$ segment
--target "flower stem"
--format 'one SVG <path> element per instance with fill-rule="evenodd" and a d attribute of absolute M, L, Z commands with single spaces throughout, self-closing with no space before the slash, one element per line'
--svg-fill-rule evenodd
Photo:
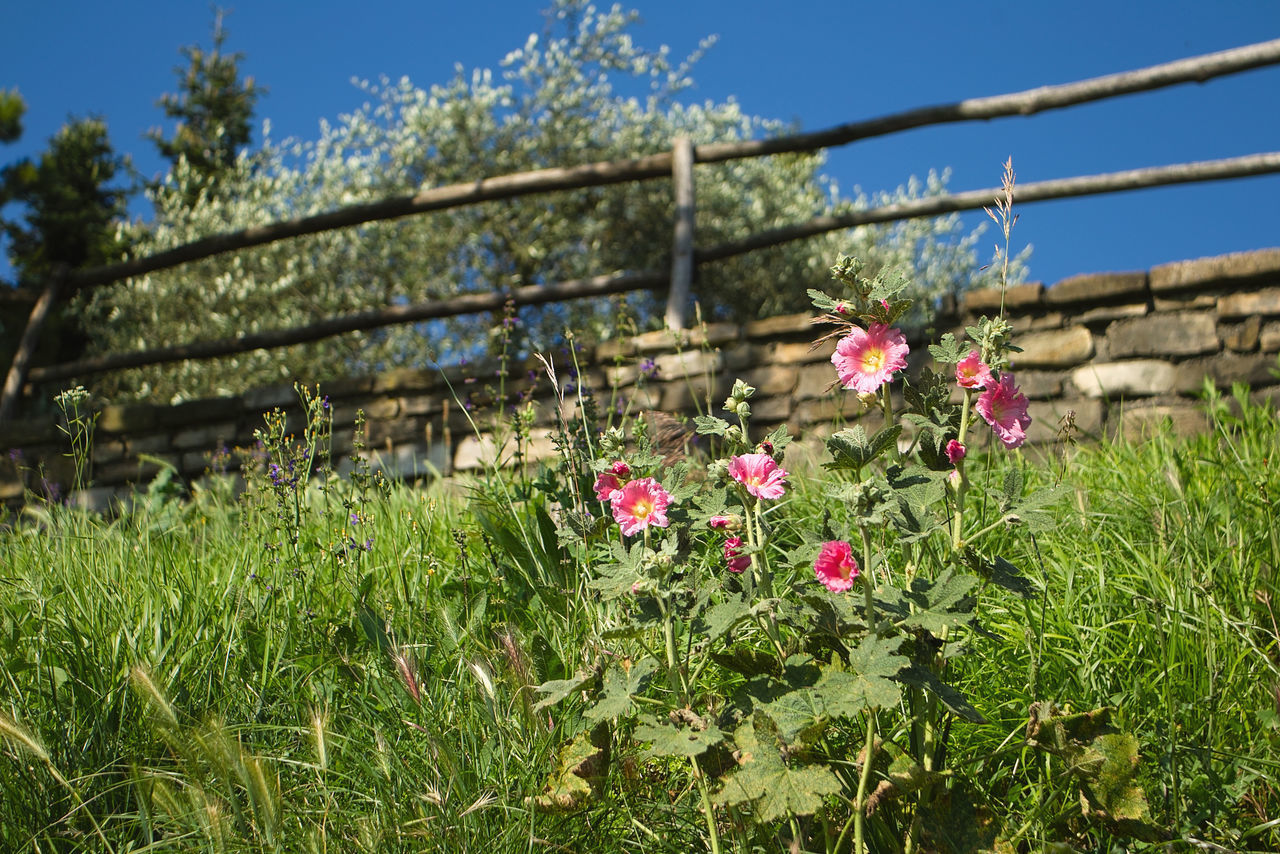
<path fill-rule="evenodd" d="M 865 854 L 864 825 L 867 799 L 875 742 L 877 707 L 867 709 L 867 720 L 866 735 L 863 753 L 863 761 L 854 808 L 854 854 Z M 868 636 L 874 635 L 876 628 L 874 598 L 872 586 L 872 556 L 870 535 L 866 525 L 861 525 L 860 530 L 863 552 L 864 572 L 863 579 L 865 618 Z"/>
<path fill-rule="evenodd" d="M 708 788 L 705 777 L 698 766 L 696 757 L 690 757 L 690 761 L 693 767 L 693 773 L 700 789 L 702 805 L 710 840 L 711 854 L 719 854 L 720 848 L 718 834 Z"/>

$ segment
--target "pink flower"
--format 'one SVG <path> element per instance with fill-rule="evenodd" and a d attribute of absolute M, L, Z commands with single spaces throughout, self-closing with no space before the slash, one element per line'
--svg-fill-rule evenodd
<path fill-rule="evenodd" d="M 975 350 L 969 353 L 967 357 L 959 361 L 956 367 L 956 381 L 960 387 L 968 389 L 986 389 L 994 382 L 989 367 L 981 361 L 979 352 Z"/>
<path fill-rule="evenodd" d="M 651 526 L 666 528 L 669 524 L 666 511 L 671 499 L 669 494 L 654 478 L 642 478 L 629 482 L 621 488 L 614 491 L 610 498 L 613 517 L 620 524 L 623 535 L 631 536 Z"/>
<path fill-rule="evenodd" d="M 839 341 L 831 360 L 836 369 L 843 387 L 863 393 L 874 393 L 885 383 L 891 380 L 894 373 L 904 369 L 909 348 L 901 331 L 876 323 L 871 323 L 866 331 L 856 326 L 849 335 Z"/>
<path fill-rule="evenodd" d="M 724 555 L 729 571 L 736 574 L 741 573 L 751 566 L 751 556 L 741 554 L 742 540 L 738 537 L 729 537 L 724 544 Z"/>
<path fill-rule="evenodd" d="M 606 472 L 598 474 L 593 487 L 598 500 L 602 501 L 608 501 L 612 499 L 613 494 L 621 488 L 622 484 L 614 474 Z"/>
<path fill-rule="evenodd" d="M 612 463 L 609 470 L 613 474 L 619 477 L 627 477 L 631 474 L 631 470 L 628 464 L 620 460 Z"/>
<path fill-rule="evenodd" d="M 761 453 L 754 453 L 732 457 L 728 463 L 728 474 L 735 480 L 744 485 L 748 493 L 761 499 L 778 499 L 784 494 L 786 473 L 771 456 Z"/>
<path fill-rule="evenodd" d="M 965 446 L 957 440 L 953 439 L 948 442 L 945 449 L 946 455 L 950 463 L 954 466 L 960 461 L 965 458 L 967 450 Z"/>
<path fill-rule="evenodd" d="M 708 526 L 713 529 L 737 530 L 741 525 L 741 518 L 735 514 L 727 515 L 713 515 L 708 520 Z"/>
<path fill-rule="evenodd" d="M 814 568 L 817 577 L 831 592 L 842 592 L 851 589 L 854 580 L 860 573 L 859 567 L 853 556 L 850 544 L 845 541 L 830 541 L 823 544 L 819 555 L 815 561 Z"/>
<path fill-rule="evenodd" d="M 1012 373 L 1006 373 L 1001 376 L 999 383 L 989 387 L 978 398 L 975 407 L 978 412 L 991 427 L 1005 446 L 1011 449 L 1021 446 L 1026 438 L 1026 429 L 1032 421 L 1028 413 L 1028 400 L 1017 388 Z"/>

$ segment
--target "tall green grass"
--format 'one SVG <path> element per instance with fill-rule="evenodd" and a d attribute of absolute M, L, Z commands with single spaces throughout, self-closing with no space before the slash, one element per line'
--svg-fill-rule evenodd
<path fill-rule="evenodd" d="M 112 521 L 60 506 L 40 505 L 0 533 L 0 851 L 687 851 L 702 845 L 701 817 L 661 764 L 616 754 L 598 795 L 576 810 L 556 814 L 532 807 L 557 762 L 564 723 L 533 706 L 532 685 L 570 675 L 617 646 L 572 551 L 556 538 L 552 517 L 560 508 L 521 485 L 488 480 L 463 489 L 393 487 L 360 493 L 357 523 L 351 520 L 352 486 L 310 487 L 296 495 L 297 550 L 283 555 L 269 489 L 256 502 L 209 490 L 183 502 L 162 492 Z M 1037 586 L 1031 600 L 985 591 L 980 612 L 988 636 L 954 675 L 990 723 L 956 725 L 954 766 L 972 774 L 984 809 L 1022 851 L 1066 843 L 1080 850 L 1112 850 L 1107 829 L 1085 821 L 1067 770 L 1021 745 L 1030 703 L 1047 699 L 1082 711 L 1107 706 L 1141 744 L 1141 778 L 1156 821 L 1178 839 L 1258 852 L 1279 849 L 1280 640 L 1276 613 L 1278 434 L 1274 410 L 1243 398 L 1208 402 L 1212 433 L 1186 441 L 1160 430 L 1144 440 L 1078 448 L 1062 464 L 1020 462 L 1030 480 L 1064 479 L 1077 488 L 1055 531 L 1035 538 L 1009 537 L 1009 550 Z M 815 476 L 772 513 L 781 547 L 789 530 L 820 530 L 823 511 Z"/>

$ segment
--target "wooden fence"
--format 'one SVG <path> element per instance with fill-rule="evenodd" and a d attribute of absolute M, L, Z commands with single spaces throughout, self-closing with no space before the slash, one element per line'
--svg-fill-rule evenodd
<path fill-rule="evenodd" d="M 1082 81 L 916 109 L 818 131 L 766 139 L 694 146 L 687 140 L 674 140 L 673 151 L 629 159 L 498 176 L 345 207 L 317 215 L 210 236 L 152 255 L 88 269 L 60 271 L 47 282 L 30 314 L 0 396 L 0 422 L 13 418 L 27 382 L 43 382 L 133 367 L 288 346 L 353 331 L 499 309 L 506 301 L 527 305 L 649 289 L 668 289 L 666 325 L 682 329 L 695 266 L 835 230 L 980 208 L 989 204 L 1001 190 L 994 188 L 926 198 L 878 208 L 816 218 L 715 246 L 697 248 L 694 241 L 694 164 L 817 150 L 924 126 L 1038 113 L 1098 100 L 1280 64 L 1280 38 L 1271 41 Z M 242 249 L 351 226 L 521 196 L 669 177 L 674 183 L 675 221 L 671 270 L 624 273 L 352 313 L 291 329 L 100 356 L 56 365 L 33 367 L 29 363 L 47 316 L 56 302 L 78 291 Z M 1245 177 L 1280 172 L 1280 151 L 1234 158 L 1024 184 L 1016 189 L 1019 204 L 1180 183 Z"/>

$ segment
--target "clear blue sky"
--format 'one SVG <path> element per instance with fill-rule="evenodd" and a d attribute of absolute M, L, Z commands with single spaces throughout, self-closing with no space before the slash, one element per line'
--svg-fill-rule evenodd
<path fill-rule="evenodd" d="M 719 42 L 695 69 L 694 101 L 737 99 L 750 114 L 787 120 L 811 130 L 919 106 L 1067 82 L 1280 37 L 1280 0 L 1014 2 L 1010 0 L 837 2 L 826 0 L 634 0 L 644 20 L 634 33 L 642 46 L 670 45 L 675 56 L 685 56 L 705 35 L 718 34 Z M 892 189 L 912 175 L 950 166 L 952 191 L 996 186 L 1002 161 L 1011 154 L 1020 182 L 1280 150 L 1280 66 L 1030 117 L 922 129 L 835 149 L 826 170 L 845 191 Z M 350 79 L 406 76 L 423 88 L 451 77 L 455 63 L 496 69 L 502 57 L 543 26 L 540 1 L 368 0 L 362 2 L 259 0 L 232 5 L 227 48 L 247 54 L 242 69 L 270 90 L 259 104 L 258 119 L 271 119 L 273 138 L 315 138 L 320 118 L 335 119 L 363 101 Z M 149 178 L 162 168 L 153 146 L 141 136 L 149 128 L 166 126 L 155 99 L 173 88 L 180 45 L 210 43 L 211 5 L 203 0 L 125 0 L 119 3 L 28 0 L 6 4 L 0 30 L 0 88 L 17 87 L 29 105 L 22 142 L 0 148 L 0 164 L 37 151 L 68 117 L 97 113 L 107 120 L 113 144 Z M 1025 205 L 1014 238 L 1015 248 L 1032 243 L 1031 277 L 1050 283 L 1078 272 L 1142 269 L 1173 260 L 1280 245 L 1280 175 Z M 988 230 L 984 259 L 995 239 Z"/>

